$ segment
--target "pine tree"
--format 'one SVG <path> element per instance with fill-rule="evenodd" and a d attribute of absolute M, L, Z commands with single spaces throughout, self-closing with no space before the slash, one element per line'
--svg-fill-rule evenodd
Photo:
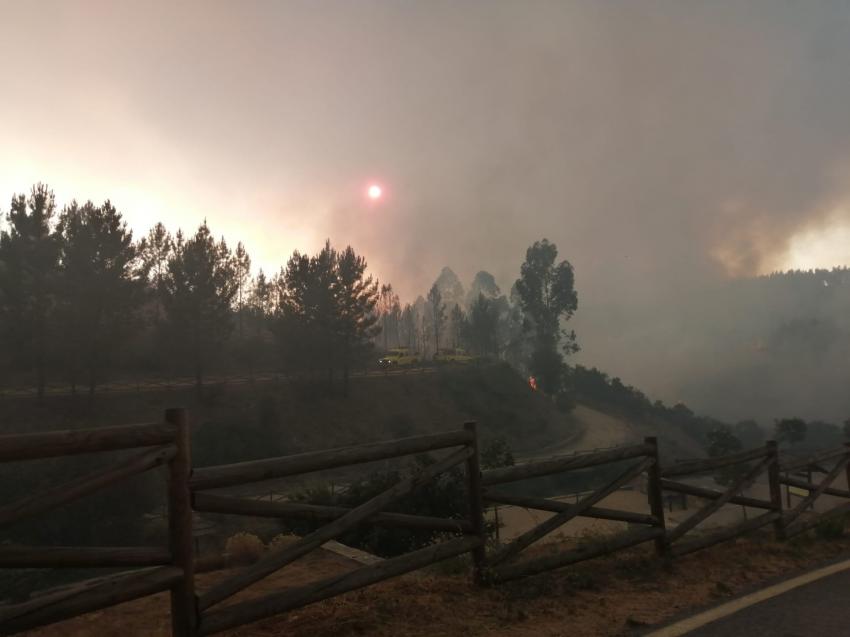
<path fill-rule="evenodd" d="M 234 264 L 231 252 L 223 239 L 216 243 L 205 221 L 193 237 L 185 241 L 179 233 L 174 252 L 168 262 L 168 269 L 165 281 L 165 308 L 173 345 L 179 351 L 183 351 L 193 364 L 198 390 L 202 386 L 205 370 L 213 355 L 225 341 L 232 330 L 231 309 L 237 290 Z"/>
<path fill-rule="evenodd" d="M 242 340 L 244 336 L 243 325 L 243 319 L 244 301 L 246 294 L 246 288 L 250 275 L 250 270 L 251 260 L 241 240 L 237 245 L 236 249 L 233 255 L 234 273 L 236 281 L 237 290 L 236 295 L 236 307 L 238 319 L 239 338 Z"/>
<path fill-rule="evenodd" d="M 336 265 L 336 335 L 340 342 L 343 368 L 343 393 L 347 396 L 349 387 L 349 368 L 354 358 L 367 347 L 369 343 L 380 331 L 374 310 L 379 296 L 379 284 L 366 274 L 367 263 L 364 258 L 356 254 L 349 245 L 338 257 Z"/>
<path fill-rule="evenodd" d="M 49 320 L 54 307 L 55 278 L 58 258 L 57 238 L 51 233 L 51 223 L 56 210 L 54 193 L 45 185 L 40 183 L 32 187 L 29 197 L 22 195 L 14 196 L 7 217 L 9 229 L 0 232 L 0 312 L 2 316 L 2 330 L 6 348 L 11 352 L 14 366 L 35 371 L 38 400 L 43 400 L 46 381 Z"/>
<path fill-rule="evenodd" d="M 108 355 L 118 350 L 130 328 L 130 321 L 143 289 L 143 280 L 137 276 L 137 251 L 132 239 L 132 235 L 121 215 L 109 201 L 98 207 L 90 201 L 80 207 L 75 201 L 62 211 L 56 231 L 60 247 L 60 301 L 63 315 L 73 329 L 66 330 L 65 342 L 71 354 L 70 363 L 72 386 L 76 385 L 76 368 L 81 363 L 88 372 L 89 398 L 93 398 L 100 370 L 107 362 Z"/>
<path fill-rule="evenodd" d="M 165 282 L 169 260 L 174 249 L 175 245 L 174 239 L 161 222 L 155 225 L 143 239 L 139 242 L 138 251 L 141 267 L 149 283 L 149 293 L 154 300 L 154 308 L 153 315 L 155 328 L 159 326 L 162 318 L 165 292 Z"/>

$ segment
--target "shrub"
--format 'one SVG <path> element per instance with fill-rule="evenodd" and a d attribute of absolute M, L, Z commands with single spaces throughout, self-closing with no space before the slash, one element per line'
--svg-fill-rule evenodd
<path fill-rule="evenodd" d="M 835 539 L 843 536 L 847 517 L 843 515 L 826 518 L 815 526 L 815 533 L 818 538 L 825 539 Z"/>
<path fill-rule="evenodd" d="M 281 533 L 272 538 L 268 545 L 268 550 L 273 552 L 281 549 L 295 542 L 299 539 L 299 536 L 291 533 Z"/>
<path fill-rule="evenodd" d="M 265 550 L 265 546 L 258 536 L 249 533 L 241 532 L 228 538 L 225 545 L 225 553 L 228 563 L 241 565 L 250 564 L 257 561 L 261 557 Z"/>

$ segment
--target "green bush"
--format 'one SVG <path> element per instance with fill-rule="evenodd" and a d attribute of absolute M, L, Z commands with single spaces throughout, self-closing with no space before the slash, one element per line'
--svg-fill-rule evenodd
<path fill-rule="evenodd" d="M 843 536 L 847 519 L 847 515 L 831 516 L 824 519 L 815 526 L 815 533 L 818 538 L 823 539 L 835 539 Z"/>

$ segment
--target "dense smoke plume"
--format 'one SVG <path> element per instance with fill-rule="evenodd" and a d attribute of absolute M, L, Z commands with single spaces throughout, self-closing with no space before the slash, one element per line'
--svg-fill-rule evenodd
<path fill-rule="evenodd" d="M 442 266 L 449 264 L 466 284 L 480 268 L 492 272 L 503 290 L 509 290 L 528 244 L 547 236 L 575 266 L 580 300 L 575 322 L 585 361 L 624 375 L 628 381 L 675 399 L 670 381 L 707 330 L 690 308 L 725 279 L 786 268 L 795 237 L 850 225 L 850 117 L 850 6 L 841 2 L 604 3 L 586 2 L 269 3 L 135 6 L 106 3 L 8 4 L 0 60 L 7 99 L 0 101 L 0 195 L 5 199 L 38 180 L 48 181 L 62 197 L 112 198 L 139 231 L 159 220 L 191 229 L 205 216 L 216 231 L 246 242 L 257 264 L 274 271 L 294 248 L 315 251 L 327 236 L 340 246 L 350 242 L 405 299 L 425 293 Z M 386 198 L 368 205 L 362 193 L 371 179 L 385 186 Z"/>

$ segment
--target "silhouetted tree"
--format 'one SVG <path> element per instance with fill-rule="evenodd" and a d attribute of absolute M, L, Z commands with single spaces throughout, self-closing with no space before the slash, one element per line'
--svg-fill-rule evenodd
<path fill-rule="evenodd" d="M 237 245 L 236 249 L 233 254 L 233 269 L 236 286 L 236 293 L 235 297 L 239 336 L 240 340 L 244 339 L 243 318 L 245 305 L 246 287 L 250 277 L 250 272 L 251 260 L 241 240 Z"/>
<path fill-rule="evenodd" d="M 478 299 L 471 306 L 467 323 L 467 338 L 473 350 L 478 354 L 484 356 L 495 355 L 497 346 L 498 326 L 499 319 L 498 308 L 494 300 L 479 293 Z"/>
<path fill-rule="evenodd" d="M 159 327 L 163 314 L 165 287 L 165 282 L 168 266 L 168 261 L 174 249 L 174 239 L 162 223 L 157 223 L 139 243 L 138 252 L 142 268 L 149 282 L 149 291 L 154 301 L 154 326 Z"/>
<path fill-rule="evenodd" d="M 440 292 L 442 301 L 448 309 L 456 304 L 460 305 L 464 303 L 465 297 L 463 286 L 457 276 L 451 268 L 444 266 L 434 283 Z"/>
<path fill-rule="evenodd" d="M 718 457 L 733 454 L 742 450 L 743 446 L 741 442 L 734 434 L 731 427 L 727 425 L 719 425 L 707 433 L 707 452 L 710 457 Z M 739 477 L 748 471 L 746 465 L 737 464 L 721 468 L 714 478 L 717 483 L 723 485 L 730 485 Z"/>
<path fill-rule="evenodd" d="M 400 329 L 401 335 L 400 341 L 407 347 L 413 349 L 417 349 L 417 328 L 418 318 L 416 315 L 416 309 L 410 304 L 406 304 L 401 313 L 401 325 Z"/>
<path fill-rule="evenodd" d="M 452 339 L 452 347 L 457 348 L 459 347 L 466 328 L 466 317 L 463 311 L 457 303 L 453 307 L 449 316 L 449 322 Z"/>
<path fill-rule="evenodd" d="M 377 304 L 377 311 L 380 318 L 381 328 L 380 332 L 383 338 L 383 348 L 386 350 L 389 346 L 389 337 L 391 333 L 397 332 L 398 328 L 397 324 L 393 326 L 393 322 L 398 320 L 397 312 L 399 301 L 398 295 L 395 294 L 391 284 L 385 284 L 380 287 L 380 292 Z"/>
<path fill-rule="evenodd" d="M 475 276 L 471 285 L 466 299 L 467 307 L 470 308 L 477 301 L 479 296 L 483 295 L 487 298 L 497 298 L 500 294 L 500 290 L 493 275 L 485 271 L 479 271 Z"/>
<path fill-rule="evenodd" d="M 165 309 L 174 346 L 187 354 L 193 363 L 197 387 L 202 386 L 205 369 L 210 359 L 232 331 L 231 307 L 237 288 L 232 255 L 224 240 L 215 242 L 205 221 L 193 237 L 185 241 L 179 233 L 174 252 L 168 262 L 168 270 L 165 280 Z"/>
<path fill-rule="evenodd" d="M 367 263 L 349 247 L 340 253 L 333 249 L 328 240 L 320 253 L 312 257 L 295 252 L 290 259 L 280 280 L 281 300 L 275 332 L 290 365 L 316 368 L 318 364 L 325 365 L 328 372 L 328 389 L 333 392 L 333 372 L 336 365 L 342 364 L 344 379 L 344 392 L 348 391 L 348 375 L 350 366 L 355 357 L 362 352 L 379 331 L 375 309 L 379 294 L 378 283 L 366 274 Z"/>
<path fill-rule="evenodd" d="M 446 318 L 445 306 L 440 289 L 436 283 L 431 288 L 428 294 L 427 298 L 429 306 L 429 315 L 434 336 L 435 349 L 435 353 L 439 352 L 439 347 L 440 337 L 445 324 Z"/>
<path fill-rule="evenodd" d="M 806 438 L 807 428 L 806 422 L 799 418 L 786 418 L 775 421 L 775 437 L 778 442 L 783 443 L 784 442 L 793 445 L 801 442 Z"/>
<path fill-rule="evenodd" d="M 555 264 L 558 252 L 555 245 L 544 239 L 529 246 L 516 287 L 520 302 L 526 321 L 526 327 L 533 332 L 535 343 L 530 362 L 530 369 L 538 378 L 539 386 L 548 393 L 554 393 L 559 389 L 563 365 L 563 360 L 559 351 L 559 346 L 564 339 L 563 350 L 569 354 L 578 350 L 574 332 L 562 330 L 561 321 L 571 318 L 577 307 L 577 296 L 574 286 L 574 272 L 570 263 L 565 260 Z"/>
<path fill-rule="evenodd" d="M 55 196 L 46 185 L 40 183 L 32 187 L 29 197 L 18 195 L 13 197 L 7 219 L 10 229 L 0 232 L 0 308 L 5 346 L 12 355 L 13 364 L 17 367 L 35 371 L 38 399 L 43 400 L 46 379 L 49 318 L 54 306 L 55 278 L 59 252 L 56 238 L 51 231 L 51 222 L 55 213 Z"/>
<path fill-rule="evenodd" d="M 369 347 L 370 342 L 381 330 L 374 311 L 379 295 L 378 283 L 366 274 L 367 263 L 363 257 L 356 254 L 349 245 L 338 257 L 335 266 L 336 273 L 334 295 L 335 304 L 334 331 L 341 348 L 343 371 L 343 393 L 347 396 L 349 387 L 349 369 L 353 359 Z"/>
<path fill-rule="evenodd" d="M 100 370 L 107 362 L 107 357 L 119 349 L 130 329 L 131 318 L 140 300 L 144 284 L 137 266 L 137 254 L 131 232 L 114 206 L 108 200 L 101 206 L 96 206 L 90 201 L 81 206 L 74 201 L 62 211 L 56 231 L 60 247 L 60 279 L 59 296 L 63 315 L 70 329 L 65 330 L 64 342 L 70 353 L 70 369 L 73 389 L 76 383 L 76 371 L 79 364 L 88 371 L 89 398 L 93 398 Z"/>

